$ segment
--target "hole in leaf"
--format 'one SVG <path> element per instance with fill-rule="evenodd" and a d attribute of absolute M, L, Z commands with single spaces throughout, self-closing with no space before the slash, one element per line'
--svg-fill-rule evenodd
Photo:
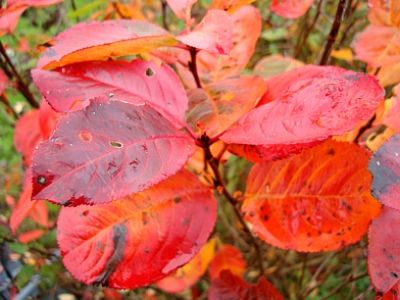
<path fill-rule="evenodd" d="M 146 76 L 150 77 L 154 75 L 154 71 L 150 68 L 147 68 L 146 71 Z"/>
<path fill-rule="evenodd" d="M 111 147 L 116 148 L 122 148 L 123 146 L 123 144 L 117 141 L 111 141 L 110 144 Z"/>
<path fill-rule="evenodd" d="M 93 137 L 91 133 L 87 131 L 82 131 L 79 133 L 79 137 L 82 141 L 89 142 L 91 141 Z"/>
<path fill-rule="evenodd" d="M 37 179 L 37 183 L 41 185 L 45 184 L 46 182 L 46 178 L 43 176 L 39 176 Z"/>

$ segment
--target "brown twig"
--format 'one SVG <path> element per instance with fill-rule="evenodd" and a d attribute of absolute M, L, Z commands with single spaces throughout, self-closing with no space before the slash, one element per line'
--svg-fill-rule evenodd
<path fill-rule="evenodd" d="M 339 0 L 339 2 L 334 21 L 331 28 L 327 41 L 325 46 L 324 51 L 319 64 L 322 65 L 326 65 L 329 63 L 330 55 L 339 32 L 340 26 L 343 20 L 345 13 L 347 5 L 347 0 Z"/>
<path fill-rule="evenodd" d="M 18 72 L 8 55 L 2 43 L 0 41 L 0 53 L 3 57 L 10 68 L 17 82 L 18 88 L 20 92 L 21 92 L 32 107 L 36 108 L 40 107 L 38 103 L 34 98 L 25 82 L 23 80 L 21 76 Z"/>
<path fill-rule="evenodd" d="M 189 69 L 193 75 L 197 87 L 200 88 L 202 87 L 198 73 L 197 67 L 197 63 L 196 59 L 197 57 L 198 49 L 197 49 L 193 47 L 189 47 L 189 51 L 190 53 L 191 59 L 188 65 Z"/>
<path fill-rule="evenodd" d="M 18 119 L 19 117 L 18 113 L 15 110 L 10 103 L 5 95 L 0 95 L 0 101 L 5 107 L 5 111 L 6 109 L 7 114 L 13 116 L 14 119 Z"/>
<path fill-rule="evenodd" d="M 163 28 L 167 30 L 169 30 L 169 26 L 167 20 L 167 2 L 165 0 L 161 0 L 161 10 L 162 16 L 161 14 Z"/>
<path fill-rule="evenodd" d="M 214 178 L 214 185 L 217 191 L 225 197 L 231 205 L 233 209 L 235 214 L 244 230 L 248 236 L 256 252 L 260 274 L 262 276 L 264 273 L 263 258 L 262 260 L 261 250 L 258 244 L 251 231 L 243 219 L 241 213 L 236 205 L 238 202 L 230 193 L 227 189 L 225 185 L 224 181 L 219 170 L 219 162 L 212 154 L 210 149 L 211 141 L 209 137 L 204 134 L 197 141 L 198 145 L 202 147 L 204 151 L 205 159 L 208 164 L 213 172 Z"/>
<path fill-rule="evenodd" d="M 354 139 L 354 143 L 358 144 L 361 137 L 368 129 L 372 128 L 372 126 L 374 122 L 376 119 L 376 114 L 374 114 L 368 121 L 365 125 L 360 128 L 358 132 L 356 137 Z"/>

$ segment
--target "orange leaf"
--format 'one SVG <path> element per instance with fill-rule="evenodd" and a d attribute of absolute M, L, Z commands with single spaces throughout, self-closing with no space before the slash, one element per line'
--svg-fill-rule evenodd
<path fill-rule="evenodd" d="M 266 90 L 266 86 L 263 80 L 258 77 L 252 76 L 232 79 L 228 79 L 212 83 L 203 89 L 194 89 L 189 92 L 189 110 L 187 114 L 187 121 L 195 131 L 200 131 L 199 135 L 206 131 L 208 136 L 212 137 L 216 136 L 226 130 L 232 125 L 241 117 L 255 107 L 258 102 Z"/>
<path fill-rule="evenodd" d="M 239 249 L 231 245 L 225 244 L 218 251 L 215 255 L 209 267 L 209 273 L 212 280 L 218 278 L 221 271 L 225 270 L 229 270 L 233 274 L 242 277 L 243 274 L 246 268 L 246 262 L 243 257 Z"/>
<path fill-rule="evenodd" d="M 162 28 L 147 22 L 138 20 L 112 20 L 112 21 L 80 23 L 70 28 L 58 35 L 55 39 L 55 44 L 46 50 L 38 62 L 38 68 L 51 69 L 74 63 L 88 61 L 105 60 L 111 57 L 117 57 L 136 54 L 145 53 L 162 46 L 171 46 L 176 44 L 176 39 L 170 34 Z"/>
<path fill-rule="evenodd" d="M 213 258 L 214 254 L 215 246 L 215 239 L 211 239 L 207 244 L 205 244 L 198 254 L 190 261 L 185 265 L 166 277 L 156 283 L 159 288 L 167 292 L 172 293 L 176 293 L 181 292 L 195 284 L 203 275 L 206 271 L 209 264 Z"/>
<path fill-rule="evenodd" d="M 371 220 L 378 215 L 381 205 L 370 195 L 371 176 L 367 168 L 370 156 L 369 152 L 354 144 L 329 141 L 285 160 L 256 164 L 250 172 L 247 183 L 246 198 L 242 208 L 245 218 L 252 226 L 253 231 L 266 242 L 281 248 L 307 252 L 334 250 L 346 245 L 357 242 L 365 233 Z"/>

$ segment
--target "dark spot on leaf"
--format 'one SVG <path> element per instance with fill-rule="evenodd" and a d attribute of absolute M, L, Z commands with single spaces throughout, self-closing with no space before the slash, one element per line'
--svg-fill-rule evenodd
<path fill-rule="evenodd" d="M 114 251 L 113 253 L 107 262 L 102 273 L 99 275 L 93 283 L 98 284 L 107 285 L 108 280 L 115 270 L 115 269 L 123 258 L 123 254 L 125 250 L 126 238 L 128 231 L 125 224 L 124 223 L 113 226 L 112 230 L 113 236 L 113 247 Z"/>
<path fill-rule="evenodd" d="M 177 204 L 181 202 L 181 198 L 180 197 L 176 197 L 172 200 Z"/>
<path fill-rule="evenodd" d="M 397 278 L 400 276 L 395 272 L 391 272 L 390 274 L 393 278 Z"/>
<path fill-rule="evenodd" d="M 147 68 L 146 71 L 146 76 L 148 76 L 149 77 L 154 75 L 154 71 L 150 68 Z"/>
<path fill-rule="evenodd" d="M 89 213 L 89 211 L 87 210 L 83 211 L 82 214 L 83 216 L 87 216 Z"/>
<path fill-rule="evenodd" d="M 336 154 L 336 152 L 333 148 L 329 148 L 331 149 L 328 149 L 327 154 L 332 156 Z"/>
<path fill-rule="evenodd" d="M 144 247 L 144 251 L 146 254 L 150 253 L 150 248 L 146 247 L 145 249 Z"/>
<path fill-rule="evenodd" d="M 185 217 L 182 223 L 182 224 L 186 226 L 189 225 L 190 221 L 191 220 L 187 217 Z"/>
<path fill-rule="evenodd" d="M 146 225 L 147 224 L 149 220 L 148 213 L 146 212 L 142 212 L 142 221 L 143 225 Z"/>
<path fill-rule="evenodd" d="M 93 137 L 91 133 L 86 131 L 82 131 L 79 133 L 79 137 L 82 141 L 89 142 L 91 141 Z"/>
<path fill-rule="evenodd" d="M 117 141 L 110 141 L 110 146 L 112 146 L 114 148 L 122 148 L 123 146 L 123 144 Z"/>

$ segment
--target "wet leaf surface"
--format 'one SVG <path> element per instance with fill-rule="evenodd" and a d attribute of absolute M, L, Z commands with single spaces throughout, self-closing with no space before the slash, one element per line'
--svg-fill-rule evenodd
<path fill-rule="evenodd" d="M 46 199 L 62 205 L 97 204 L 111 201 L 142 190 L 163 180 L 177 172 L 183 165 L 194 150 L 192 140 L 187 136 L 179 131 L 158 113 L 147 105 L 137 106 L 119 101 L 113 101 L 108 103 L 94 102 L 84 110 L 71 113 L 61 118 L 53 135 L 48 141 L 41 143 L 33 159 L 33 199 Z"/>

